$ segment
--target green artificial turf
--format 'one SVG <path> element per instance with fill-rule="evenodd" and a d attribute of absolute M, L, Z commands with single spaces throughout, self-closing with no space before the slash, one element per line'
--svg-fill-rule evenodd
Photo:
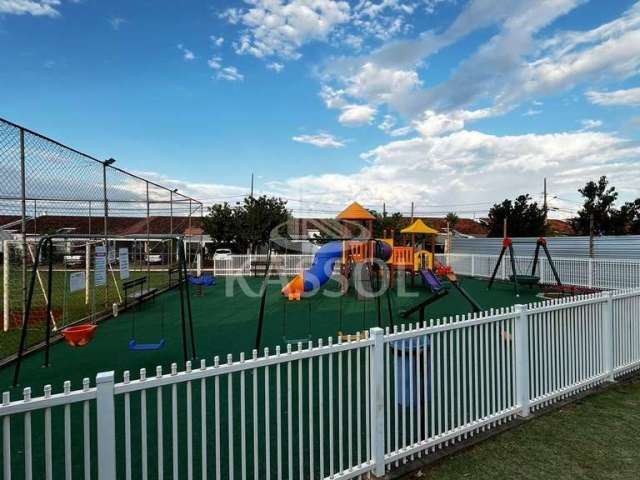
<path fill-rule="evenodd" d="M 173 290 L 159 296 L 155 299 L 100 324 L 93 342 L 82 348 L 70 348 L 63 341 L 52 346 L 50 368 L 42 369 L 43 352 L 37 352 L 27 357 L 23 364 L 20 384 L 31 386 L 37 392 L 46 384 L 51 384 L 55 392 L 61 389 L 63 381 L 68 380 L 78 387 L 84 377 L 94 378 L 99 371 L 114 370 L 120 379 L 125 369 L 135 372 L 144 367 L 151 372 L 159 365 L 168 368 L 173 361 L 183 365 L 183 356 L 178 292 Z M 215 287 L 205 288 L 203 297 L 198 297 L 191 286 L 191 298 L 197 355 L 211 363 L 217 354 L 225 362 L 227 354 L 233 354 L 235 359 L 241 351 L 249 356 L 255 345 L 260 303 L 259 293 L 262 280 L 255 278 L 236 278 L 220 279 Z M 296 302 L 289 302 L 279 294 L 280 284 L 271 284 L 268 291 L 264 320 L 264 330 L 261 347 L 287 346 L 285 340 L 336 337 L 339 330 L 347 334 L 377 326 L 377 306 L 374 300 L 358 300 L 353 293 L 336 299 L 319 295 Z M 524 289 L 519 299 L 515 298 L 512 285 L 498 282 L 488 291 L 486 281 L 468 278 L 462 280 L 462 286 L 485 309 L 505 307 L 518 303 L 538 302 L 539 289 Z M 471 312 L 470 306 L 458 292 L 452 289 L 448 295 L 427 307 L 426 318 L 435 318 Z M 395 292 L 391 294 L 391 305 L 394 325 L 418 320 L 417 313 L 407 319 L 400 318 L 399 312 L 427 297 L 431 293 L 417 285 L 409 291 L 417 297 L 400 297 Z M 127 346 L 133 335 L 134 328 L 138 342 L 156 342 L 163 335 L 168 344 L 164 350 L 145 352 L 130 351 Z M 0 386 L 4 389 L 10 386 L 13 367 L 0 369 Z M 383 327 L 390 326 L 386 297 L 382 297 L 381 306 Z M 335 292 L 337 283 L 326 288 Z"/>
<path fill-rule="evenodd" d="M 117 381 L 121 381 L 124 370 L 130 370 L 132 378 L 138 378 L 138 372 L 143 366 L 152 377 L 160 365 L 167 374 L 172 362 L 177 362 L 180 370 L 184 369 L 179 312 L 179 296 L 176 290 L 160 295 L 155 299 L 100 324 L 94 341 L 84 348 L 70 348 L 63 341 L 51 346 L 51 366 L 42 369 L 43 352 L 38 352 L 24 358 L 19 387 L 11 390 L 12 399 L 20 399 L 23 386 L 32 386 L 33 397 L 41 395 L 44 385 L 51 384 L 54 393 L 62 391 L 64 380 L 70 380 L 72 389 L 80 389 L 83 377 L 89 377 L 93 386 L 97 372 L 115 370 Z M 211 365 L 216 355 L 223 364 L 230 353 L 236 361 L 242 351 L 249 358 L 255 342 L 260 303 L 261 278 L 219 278 L 217 286 L 203 289 L 203 296 L 197 296 L 195 289 L 191 289 L 194 328 L 198 356 Z M 335 337 L 339 330 L 349 334 L 378 324 L 377 303 L 373 300 L 361 301 L 352 294 L 335 298 L 319 295 L 291 303 L 280 295 L 281 283 L 269 285 L 265 304 L 264 329 L 261 348 L 286 347 L 286 339 Z M 520 299 L 515 299 L 512 284 L 497 283 L 491 291 L 487 291 L 487 281 L 462 279 L 462 286 L 486 309 L 536 301 L 538 289 L 524 289 Z M 221 437 L 226 438 L 226 420 L 230 408 L 234 407 L 235 434 L 234 439 L 236 454 L 240 449 L 238 406 L 241 400 L 237 376 L 230 392 L 225 377 L 220 384 Z M 300 387 L 305 405 L 308 392 L 318 395 L 317 364 L 313 379 L 309 380 L 309 361 L 292 363 L 292 403 L 297 406 Z M 451 289 L 449 294 L 427 307 L 426 318 L 464 314 L 472 309 L 456 289 Z M 81 404 L 71 407 L 74 476 L 82 476 L 82 417 Z M 150 390 L 147 401 L 149 445 L 150 478 L 155 478 L 157 393 Z M 140 475 L 140 393 L 131 397 L 131 411 L 134 478 Z M 430 295 L 424 287 L 417 285 L 410 291 L 417 296 L 407 297 L 391 292 L 390 303 L 393 323 L 408 322 L 399 318 L 399 312 Z M 166 387 L 163 391 L 164 471 L 171 470 L 171 389 Z M 180 472 L 186 475 L 186 430 L 185 421 L 186 387 L 183 383 L 176 390 L 179 414 Z M 64 428 L 61 408 L 53 411 L 55 473 L 62 473 L 64 464 L 62 433 Z M 33 415 L 34 461 L 39 472 L 43 463 L 42 412 Z M 162 350 L 143 352 L 129 351 L 127 344 L 135 333 L 138 342 L 156 342 L 163 336 L 168 344 Z M 346 358 L 341 370 L 346 383 L 348 371 L 353 374 L 352 387 L 359 370 L 363 389 L 367 371 L 364 357 L 359 369 L 356 356 L 352 355 L 353 365 L 350 370 Z M 199 425 L 200 384 L 192 385 L 194 425 Z M 11 386 L 13 366 L 0 369 L 0 385 L 5 390 Z M 123 424 L 118 423 L 118 467 L 121 474 L 123 466 Z M 12 423 L 12 443 L 20 444 L 22 423 L 18 416 Z M 259 412 L 263 416 L 264 371 L 258 373 Z M 294 439 L 298 433 L 297 420 L 302 421 L 305 429 L 308 423 L 308 412 L 305 406 L 302 412 L 295 412 Z M 383 327 L 390 324 L 387 300 L 384 296 L 380 306 Z M 250 404 L 247 399 L 247 440 L 251 448 L 252 428 Z M 253 374 L 247 371 L 246 398 L 251 400 Z M 270 399 L 275 397 L 275 375 L 272 371 L 268 384 Z M 332 377 L 337 386 L 338 367 L 335 361 L 331 373 L 327 364 L 325 375 Z M 212 382 L 207 383 L 210 419 L 213 415 Z M 117 418 L 123 419 L 123 396 L 116 397 Z M 14 472 L 21 472 L 23 461 L 18 454 L 12 460 Z M 366 411 L 365 399 L 361 398 L 356 414 L 363 416 Z M 213 437 L 209 435 L 207 449 L 211 456 L 215 450 Z M 336 282 L 330 282 L 325 289 L 335 294 L 339 289 Z M 305 434 L 302 456 L 309 456 L 309 443 Z M 349 402 L 344 391 L 333 395 L 342 395 L 345 404 L 358 405 L 358 401 Z M 276 429 L 272 424 L 270 433 L 272 446 L 275 442 Z M 194 431 L 194 450 L 199 451 L 199 440 Z M 265 435 L 262 421 L 258 427 L 259 435 Z M 345 427 L 343 437 L 346 446 L 349 434 Z M 292 459 L 296 463 L 299 456 L 297 446 Z M 321 418 L 323 422 L 337 422 L 335 418 Z M 92 456 L 95 457 L 95 436 L 92 440 Z M 237 474 L 240 467 L 237 461 L 232 463 Z M 318 421 L 316 401 L 314 419 Z M 220 446 L 225 453 L 228 446 L 224 444 Z"/>
<path fill-rule="evenodd" d="M 85 290 L 65 294 L 65 287 L 68 292 L 69 280 L 69 272 L 54 270 L 52 274 L 52 308 L 57 325 L 61 328 L 65 325 L 88 319 L 93 315 L 99 317 L 111 313 L 113 302 L 120 303 L 124 292 L 119 275 L 107 274 L 107 286 L 91 287 L 89 297 L 89 302 L 85 303 Z M 32 312 L 36 312 L 30 321 L 26 342 L 27 347 L 37 344 L 45 340 L 46 324 L 41 321 L 46 308 L 47 274 L 47 270 L 40 268 L 40 276 L 34 284 L 34 292 L 32 300 Z M 17 353 L 20 338 L 20 328 L 16 328 L 12 319 L 12 323 L 9 330 L 0 334 L 0 361 Z M 22 284 L 21 273 L 14 268 L 9 282 L 11 286 L 10 312 L 20 320 L 22 313 Z M 140 278 L 148 278 L 150 288 L 166 289 L 170 281 L 167 272 L 151 271 L 147 274 L 144 270 L 131 271 L 129 280 Z M 3 286 L 0 284 L 0 298 L 3 294 Z M 177 275 L 174 275 L 173 283 L 177 281 Z"/>
<path fill-rule="evenodd" d="M 636 379 L 635 383 L 616 385 L 606 391 L 569 405 L 481 443 L 467 450 L 451 456 L 430 467 L 426 467 L 415 473 L 405 476 L 402 480 L 417 479 L 424 480 L 495 479 L 616 480 L 634 480 L 640 477 L 640 450 L 637 444 L 640 433 L 640 382 Z"/>

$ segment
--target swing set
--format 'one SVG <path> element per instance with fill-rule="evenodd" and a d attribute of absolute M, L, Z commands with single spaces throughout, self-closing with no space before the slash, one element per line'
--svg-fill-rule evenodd
<path fill-rule="evenodd" d="M 504 237 L 502 244 L 502 248 L 490 279 L 488 289 L 491 289 L 505 253 L 508 251 L 511 269 L 511 274 L 508 280 L 513 283 L 516 297 L 519 297 L 520 289 L 520 285 L 527 285 L 531 287 L 540 283 L 540 277 L 537 273 L 537 269 L 540 251 L 541 247 L 546 257 L 557 284 L 560 288 L 562 284 L 547 246 L 547 240 L 543 237 L 539 237 L 536 241 L 536 246 L 534 256 L 530 264 L 530 274 L 522 273 L 518 273 L 516 266 L 513 244 L 513 240 L 509 237 Z"/>
<path fill-rule="evenodd" d="M 95 236 L 61 234 L 43 235 L 37 245 L 36 254 L 32 255 L 33 263 L 21 331 L 13 380 L 13 387 L 18 385 L 22 361 L 26 353 L 26 339 L 33 311 L 33 301 L 37 279 L 46 299 L 46 327 L 44 345 L 39 345 L 36 349 L 44 348 L 44 367 L 50 366 L 50 345 L 54 334 L 59 330 L 53 316 L 53 306 L 54 240 L 87 240 L 87 270 L 89 263 L 90 244 L 104 242 Z M 186 338 L 190 337 L 191 359 L 196 359 L 196 351 L 189 291 L 189 283 L 187 279 L 187 267 L 184 243 L 181 236 L 172 236 L 164 240 L 176 241 L 178 257 L 178 285 L 169 285 L 169 288 L 179 288 L 183 351 L 185 361 L 189 359 L 189 351 Z M 97 322 L 95 304 L 95 293 L 96 289 L 94 284 L 91 313 L 89 317 L 67 325 L 59 331 L 69 347 L 83 347 L 89 344 L 96 336 Z M 164 334 L 164 306 L 161 317 L 161 336 L 157 342 L 142 343 L 137 341 L 135 324 L 135 311 L 132 322 L 132 335 L 128 345 L 129 349 L 135 351 L 159 350 L 167 344 Z M 67 276 L 67 271 L 65 267 L 64 278 L 63 312 L 67 311 L 67 306 L 69 302 Z M 47 265 L 46 278 L 46 292 L 39 270 L 43 258 L 46 258 Z M 105 258 L 99 260 L 105 262 L 115 280 L 115 275 L 106 256 L 106 246 L 101 253 Z M 96 264 L 99 257 L 96 251 Z M 143 302 L 141 298 L 137 304 Z M 118 295 L 122 302 L 119 290 Z"/>

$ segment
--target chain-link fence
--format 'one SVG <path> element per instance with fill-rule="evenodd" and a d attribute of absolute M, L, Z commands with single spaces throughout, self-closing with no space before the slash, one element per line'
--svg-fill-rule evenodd
<path fill-rule="evenodd" d="M 114 303 L 122 304 L 127 299 L 118 270 L 119 253 L 126 249 L 132 278 L 146 277 L 146 288 L 162 289 L 171 286 L 176 261 L 175 242 L 167 241 L 168 237 L 179 235 L 185 236 L 188 261 L 195 262 L 197 247 L 201 240 L 202 203 L 177 191 L 115 167 L 113 159 L 99 160 L 16 124 L 0 119 L 0 234 L 2 259 L 2 309 L 0 313 L 0 363 L 15 354 L 17 335 L 24 318 L 27 292 L 36 255 L 37 242 L 44 235 L 68 236 L 55 240 L 53 251 L 45 254 L 53 256 L 52 295 L 54 328 L 109 314 Z M 45 319 L 40 317 L 46 306 L 47 292 L 47 262 L 42 253 L 40 259 L 42 265 L 36 274 L 34 300 L 27 345 L 35 345 L 43 340 Z M 109 260 L 106 285 L 94 287 L 95 246 L 107 246 Z M 84 273 L 85 288 L 70 285 L 79 278 L 74 273 Z"/>

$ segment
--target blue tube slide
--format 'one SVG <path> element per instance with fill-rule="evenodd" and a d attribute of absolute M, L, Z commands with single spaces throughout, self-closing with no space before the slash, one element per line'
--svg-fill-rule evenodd
<path fill-rule="evenodd" d="M 309 269 L 296 277 L 292 280 L 283 288 L 282 293 L 285 295 L 312 291 L 322 286 L 330 279 L 337 261 L 342 258 L 344 241 L 333 241 L 324 245 L 316 252 L 313 263 Z M 376 241 L 376 258 L 385 261 L 391 257 L 392 249 L 390 245 L 385 242 Z"/>

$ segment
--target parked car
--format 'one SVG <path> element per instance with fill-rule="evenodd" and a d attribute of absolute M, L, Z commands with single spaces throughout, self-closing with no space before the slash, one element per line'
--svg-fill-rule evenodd
<path fill-rule="evenodd" d="M 216 250 L 213 256 L 214 260 L 226 260 L 231 259 L 231 257 L 232 253 L 230 249 L 221 248 Z"/>
<path fill-rule="evenodd" d="M 158 254 L 151 254 L 149 255 L 145 255 L 145 261 L 149 263 L 150 264 L 161 264 L 163 261 L 162 255 Z"/>
<path fill-rule="evenodd" d="M 65 265 L 78 267 L 79 266 L 83 266 L 85 262 L 85 258 L 84 255 L 64 255 L 64 261 Z"/>

